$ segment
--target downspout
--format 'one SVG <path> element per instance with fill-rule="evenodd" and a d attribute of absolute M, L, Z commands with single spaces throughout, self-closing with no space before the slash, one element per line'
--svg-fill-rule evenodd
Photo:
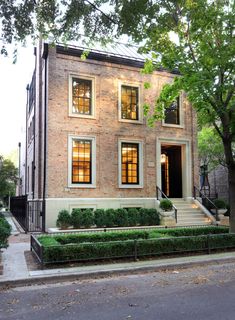
<path fill-rule="evenodd" d="M 46 166 L 47 162 L 46 160 L 47 152 L 47 78 L 48 64 L 47 66 L 48 60 L 48 44 L 44 43 L 44 49 L 42 58 L 45 60 L 44 75 L 44 151 L 43 178 L 43 206 L 42 227 L 42 231 L 45 232 L 45 228 L 46 224 L 45 222 L 46 218 L 46 201 L 45 203 L 46 197 L 46 176 L 47 170 Z"/>
<path fill-rule="evenodd" d="M 32 180 L 33 178 L 33 184 L 32 197 L 34 200 L 35 192 L 35 169 L 36 169 L 35 165 L 35 161 L 36 143 L 36 124 L 35 126 L 36 122 L 35 120 L 36 116 L 36 98 L 35 94 L 36 90 L 36 66 L 35 69 L 33 78 L 34 84 L 33 82 L 34 88 L 34 115 L 33 119 L 34 133 L 34 138 L 33 155 L 33 175 Z"/>
<path fill-rule="evenodd" d="M 27 155 L 28 143 L 28 115 L 29 99 L 29 83 L 26 88 L 27 92 L 27 96 L 26 111 L 26 133 L 25 137 L 26 135 L 25 148 L 25 196 L 27 193 L 27 185 L 28 181 L 27 166 L 27 157 L 28 153 Z"/>

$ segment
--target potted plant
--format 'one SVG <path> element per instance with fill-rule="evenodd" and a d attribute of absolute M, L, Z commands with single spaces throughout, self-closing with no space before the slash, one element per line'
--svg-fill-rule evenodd
<path fill-rule="evenodd" d="M 165 217 L 169 217 L 173 215 L 174 213 L 173 207 L 173 203 L 168 199 L 161 199 L 160 202 L 159 206 L 160 210 L 160 212 L 161 216 Z"/>
<path fill-rule="evenodd" d="M 226 202 L 222 199 L 215 199 L 213 202 L 215 206 L 216 206 L 218 210 L 218 214 L 220 215 L 224 215 L 227 211 L 227 206 Z M 214 213 L 216 213 L 216 209 L 214 208 L 213 208 L 210 210 Z"/>

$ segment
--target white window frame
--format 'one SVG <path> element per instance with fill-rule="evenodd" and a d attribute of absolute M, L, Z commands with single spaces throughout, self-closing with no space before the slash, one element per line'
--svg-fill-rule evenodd
<path fill-rule="evenodd" d="M 68 187 L 71 188 L 96 188 L 96 137 L 92 136 L 83 136 L 69 135 L 68 138 Z M 92 142 L 91 164 L 91 183 L 88 184 L 84 183 L 80 184 L 81 183 L 72 183 L 72 144 L 73 140 L 88 140 Z"/>
<path fill-rule="evenodd" d="M 183 95 L 181 92 L 179 95 L 179 122 L 181 123 L 177 124 L 173 124 L 165 123 L 165 119 L 166 118 L 162 119 L 162 126 L 167 127 L 179 128 L 183 128 L 185 127 L 184 124 L 184 116 L 183 99 Z"/>
<path fill-rule="evenodd" d="M 142 88 L 140 84 L 141 83 L 131 82 L 119 81 L 118 84 L 118 118 L 120 122 L 123 122 L 137 124 L 143 124 L 143 106 L 142 108 L 143 102 Z M 122 86 L 129 86 L 133 87 L 138 88 L 138 114 L 139 118 L 138 120 L 126 119 L 122 119 L 121 110 L 121 90 Z"/>
<path fill-rule="evenodd" d="M 133 189 L 136 188 L 143 188 L 144 185 L 143 180 L 143 165 L 144 161 L 143 156 L 143 141 L 141 140 L 120 139 L 119 139 L 118 142 L 118 187 L 121 188 Z M 139 149 L 138 147 L 139 153 L 138 157 L 139 165 L 139 184 L 123 184 L 122 181 L 122 143 L 134 143 L 139 145 Z"/>
<path fill-rule="evenodd" d="M 96 103 L 95 98 L 96 96 L 95 91 L 96 93 L 95 87 L 96 89 L 96 79 L 95 77 L 83 74 L 69 74 L 69 98 L 69 116 L 72 117 L 84 118 L 95 119 L 96 117 L 96 112 L 95 107 Z M 91 100 L 91 114 L 89 115 L 74 113 L 73 114 L 72 108 L 73 104 L 72 102 L 73 98 L 72 91 L 72 80 L 73 78 L 77 78 L 83 80 L 90 80 L 91 82 L 92 87 Z"/>

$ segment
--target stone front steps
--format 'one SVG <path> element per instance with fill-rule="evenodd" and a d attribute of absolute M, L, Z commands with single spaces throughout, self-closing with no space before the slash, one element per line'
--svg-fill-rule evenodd
<path fill-rule="evenodd" d="M 192 202 L 181 199 L 175 198 L 177 199 L 170 199 L 177 209 L 177 218 L 178 216 L 177 226 L 183 226 L 202 225 L 209 225 L 212 223 L 211 222 L 208 218 L 196 204 L 192 201 Z"/>

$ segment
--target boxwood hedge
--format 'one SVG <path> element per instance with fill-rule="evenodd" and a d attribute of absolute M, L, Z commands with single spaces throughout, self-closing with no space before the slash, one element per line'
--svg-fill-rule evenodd
<path fill-rule="evenodd" d="M 219 248 L 235 247 L 235 234 L 228 234 L 228 227 L 212 227 L 162 229 L 147 231 L 143 230 L 129 231 L 105 232 L 72 234 L 48 236 L 39 236 L 38 239 L 42 246 L 43 258 L 44 263 L 52 263 L 68 261 L 75 261 L 104 259 L 111 258 L 123 257 L 144 256 L 159 255 L 167 253 L 195 251 L 207 250 Z"/>
<path fill-rule="evenodd" d="M 11 232 L 11 227 L 10 225 L 2 214 L 0 214 L 0 248 L 7 248 L 8 244 L 8 237 L 10 236 Z"/>

